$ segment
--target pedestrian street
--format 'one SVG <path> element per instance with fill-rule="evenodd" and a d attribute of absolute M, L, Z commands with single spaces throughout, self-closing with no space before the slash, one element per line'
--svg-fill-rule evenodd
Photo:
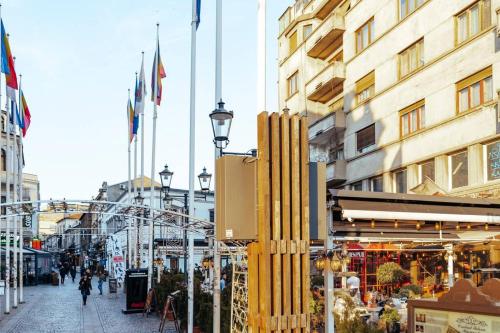
<path fill-rule="evenodd" d="M 75 333 L 79 332 L 92 333 L 109 333 L 116 332 L 123 333 L 132 332 L 136 333 L 157 332 L 159 325 L 159 317 L 154 314 L 147 317 L 140 314 L 123 314 L 121 310 L 125 305 L 125 294 L 119 289 L 117 294 L 109 294 L 107 282 L 104 286 L 103 295 L 99 295 L 96 278 L 92 279 L 92 291 L 87 301 L 87 305 L 83 306 L 78 284 L 80 278 L 78 274 L 74 284 L 69 277 L 63 285 L 56 286 L 48 285 L 41 285 L 24 288 L 26 302 L 16 309 L 12 309 L 9 315 L 4 314 L 4 296 L 0 296 L 0 333 Z M 175 332 L 171 328 L 164 332 Z"/>

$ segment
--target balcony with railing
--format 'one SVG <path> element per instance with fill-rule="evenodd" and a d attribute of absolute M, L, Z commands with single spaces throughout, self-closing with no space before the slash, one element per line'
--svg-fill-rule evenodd
<path fill-rule="evenodd" d="M 319 3 L 316 8 L 315 17 L 323 20 L 324 19 L 343 1 L 341 0 L 320 0 L 316 1 Z"/>
<path fill-rule="evenodd" d="M 327 186 L 329 187 L 338 185 L 346 181 L 346 166 L 347 162 L 344 160 L 336 160 L 332 162 L 327 164 L 326 169 L 326 174 Z"/>
<path fill-rule="evenodd" d="M 315 102 L 326 103 L 343 91 L 343 83 L 345 79 L 345 63 L 334 61 L 306 84 L 306 95 L 308 99 Z"/>
<path fill-rule="evenodd" d="M 324 60 L 342 45 L 343 41 L 343 34 L 345 31 L 345 23 L 344 16 L 334 10 L 320 25 L 313 31 L 306 43 L 306 48 L 308 56 Z"/>
<path fill-rule="evenodd" d="M 340 111 L 333 112 L 322 118 L 317 121 L 309 126 L 309 142 L 312 144 L 326 144 L 332 142 L 331 137 L 335 129 L 339 130 L 345 128 L 345 115 L 343 111 L 339 110 Z"/>

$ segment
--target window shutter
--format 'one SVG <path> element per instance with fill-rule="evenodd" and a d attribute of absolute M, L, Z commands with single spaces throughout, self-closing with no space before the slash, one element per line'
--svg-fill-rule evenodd
<path fill-rule="evenodd" d="M 456 83 L 457 91 L 459 91 L 464 88 L 469 86 L 483 79 L 492 75 L 492 67 L 490 66 L 477 73 L 474 74 Z"/>
<path fill-rule="evenodd" d="M 375 144 L 375 124 L 373 124 L 357 132 L 357 150 L 359 151 L 366 147 L 370 146 L 374 144 Z"/>
<path fill-rule="evenodd" d="M 356 82 L 356 93 L 358 94 L 362 91 L 375 84 L 375 72 L 373 71 L 367 75 Z"/>

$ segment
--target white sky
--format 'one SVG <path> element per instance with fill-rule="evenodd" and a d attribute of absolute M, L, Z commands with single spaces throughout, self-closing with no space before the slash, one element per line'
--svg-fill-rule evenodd
<path fill-rule="evenodd" d="M 32 125 L 25 140 L 26 172 L 38 174 L 41 184 L 42 199 L 59 198 L 87 199 L 96 194 L 103 180 L 113 184 L 127 179 L 127 123 L 126 116 L 127 88 L 134 89 L 134 72 L 140 69 L 141 50 L 145 50 L 145 67 L 148 90 L 148 102 L 151 95 L 150 76 L 155 44 L 155 23 L 160 21 L 160 42 L 162 59 L 168 76 L 163 82 L 164 96 L 158 113 L 157 134 L 156 176 L 166 162 L 174 173 L 172 187 L 188 187 L 188 166 L 191 0 L 93 0 L 79 1 L 57 0 L 8 0 L 2 2 L 2 17 L 10 39 L 12 51 L 16 58 L 16 71 L 23 76 L 22 86 L 32 115 Z M 228 109 L 234 110 L 235 116 L 231 133 L 229 151 L 246 151 L 256 146 L 256 29 L 257 0 L 223 0 L 223 72 L 222 95 Z M 196 175 L 206 165 L 209 172 L 213 172 L 213 150 L 211 126 L 208 116 L 214 107 L 215 0 L 202 0 L 201 24 L 198 30 L 197 60 L 196 129 Z M 277 46 L 278 18 L 293 0 L 268 0 L 267 25 L 268 40 L 267 91 L 269 111 L 277 111 Z M 151 172 L 152 102 L 146 105 L 145 175 L 149 177 Z"/>

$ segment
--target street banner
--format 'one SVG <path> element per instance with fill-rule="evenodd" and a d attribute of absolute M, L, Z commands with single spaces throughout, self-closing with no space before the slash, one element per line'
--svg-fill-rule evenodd
<path fill-rule="evenodd" d="M 124 262 L 121 244 L 119 240 L 116 236 L 112 235 L 110 237 L 110 241 L 112 248 L 112 267 L 114 274 L 114 276 L 120 284 L 124 282 L 125 271 Z"/>

